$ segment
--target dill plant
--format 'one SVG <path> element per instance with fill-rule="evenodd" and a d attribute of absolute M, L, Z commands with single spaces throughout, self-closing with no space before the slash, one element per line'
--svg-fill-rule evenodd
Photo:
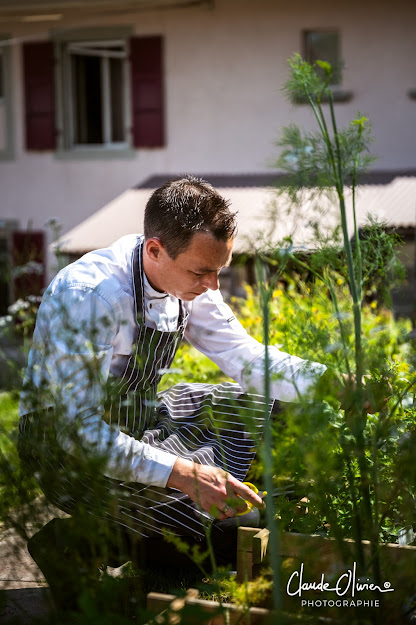
<path fill-rule="evenodd" d="M 258 254 L 260 303 L 255 306 L 263 320 L 263 342 L 280 344 L 284 351 L 327 364 L 329 369 L 317 383 L 312 403 L 299 396 L 299 403 L 287 406 L 284 415 L 274 427 L 273 447 L 268 439 L 259 469 L 270 483 L 271 474 L 295 481 L 304 504 L 281 497 L 277 502 L 279 523 L 288 530 L 320 533 L 336 538 L 341 556 L 347 557 L 344 538 L 354 538 L 354 556 L 361 575 L 369 575 L 378 586 L 382 584 L 380 543 L 394 538 L 400 525 L 411 523 L 414 507 L 415 472 L 405 470 L 416 420 L 413 404 L 415 383 L 414 348 L 409 341 L 410 322 L 396 322 L 385 306 L 390 286 L 403 275 L 394 251 L 399 239 L 373 218 L 360 232 L 357 221 L 356 202 L 361 177 L 373 159 L 369 152 L 371 137 L 369 120 L 360 114 L 344 129 L 338 127 L 331 87 L 332 67 L 320 60 L 314 67 L 296 54 L 289 62 L 290 76 L 283 90 L 291 100 L 309 104 L 317 129 L 305 132 L 293 124 L 283 129 L 278 144 L 281 153 L 276 165 L 286 173 L 278 190 L 274 218 L 278 226 L 279 207 L 302 220 L 313 236 L 313 254 L 297 255 L 289 235 L 279 244 L 263 245 Z M 363 539 L 370 541 L 369 551 L 364 548 Z M 271 558 L 272 568 L 281 564 Z M 275 606 L 280 604 L 275 590 Z M 287 305 L 292 300 L 292 312 Z"/>

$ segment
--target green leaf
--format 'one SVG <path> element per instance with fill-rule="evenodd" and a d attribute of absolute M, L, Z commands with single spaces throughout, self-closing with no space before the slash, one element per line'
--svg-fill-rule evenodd
<path fill-rule="evenodd" d="M 363 116 L 361 116 L 361 117 L 357 119 L 352 121 L 351 124 L 353 126 L 357 126 L 361 129 L 364 129 L 369 120 L 367 117 Z"/>
<path fill-rule="evenodd" d="M 317 60 L 316 63 L 324 72 L 327 78 L 331 77 L 333 72 L 331 64 L 325 61 L 319 60 Z"/>

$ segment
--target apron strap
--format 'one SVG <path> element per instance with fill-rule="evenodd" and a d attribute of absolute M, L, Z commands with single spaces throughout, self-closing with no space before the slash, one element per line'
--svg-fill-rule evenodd
<path fill-rule="evenodd" d="M 145 310 L 144 306 L 145 296 L 144 292 L 143 265 L 143 257 L 144 237 L 141 237 L 133 251 L 133 257 L 132 266 L 135 304 L 136 318 L 139 326 L 145 325 Z M 179 312 L 177 326 L 178 331 L 181 327 L 187 315 L 186 314 L 182 300 L 179 299 Z"/>

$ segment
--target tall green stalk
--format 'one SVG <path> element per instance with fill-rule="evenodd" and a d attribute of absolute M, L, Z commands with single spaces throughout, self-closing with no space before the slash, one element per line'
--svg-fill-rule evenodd
<path fill-rule="evenodd" d="M 362 344 L 361 302 L 361 283 L 362 273 L 360 245 L 356 223 L 355 203 L 353 203 L 353 216 L 355 227 L 355 239 L 357 250 L 357 265 L 358 281 L 355 274 L 351 243 L 348 236 L 348 232 L 345 203 L 342 158 L 338 132 L 335 115 L 332 91 L 328 90 L 330 112 L 336 148 L 337 174 L 337 188 L 339 199 L 344 240 L 353 305 L 355 345 L 355 361 L 356 369 L 355 373 L 356 399 L 352 408 L 352 416 L 354 424 L 354 433 L 357 445 L 357 455 L 360 474 L 360 486 L 363 502 L 364 521 L 369 533 L 371 544 L 371 562 L 376 583 L 380 583 L 380 565 L 378 553 L 378 536 L 374 522 L 370 488 L 370 473 L 368 461 L 366 457 L 366 446 L 363 432 L 366 422 L 366 414 L 363 408 L 364 401 L 362 380 L 364 372 Z M 356 170 L 353 179 L 353 199 L 355 196 Z M 355 165 L 358 157 L 356 154 Z"/>
<path fill-rule="evenodd" d="M 272 437 L 271 424 L 268 407 L 270 402 L 269 354 L 268 352 L 269 344 L 270 300 L 270 284 L 267 288 L 266 281 L 261 266 L 261 262 L 257 257 L 256 264 L 256 270 L 260 285 L 260 294 L 263 318 L 263 341 L 265 350 L 264 365 L 264 392 L 265 414 L 263 458 L 264 474 L 264 480 L 266 491 L 271 494 L 273 491 L 273 459 L 272 448 L 273 442 Z M 280 542 L 278 528 L 278 522 L 275 516 L 274 508 L 270 503 L 266 507 L 266 518 L 269 531 L 269 544 L 270 562 L 272 570 L 273 586 L 272 594 L 274 608 L 277 614 L 281 613 L 282 607 L 280 580 Z"/>
<path fill-rule="evenodd" d="M 364 390 L 363 386 L 364 360 L 362 341 L 362 288 L 363 274 L 361 252 L 356 213 L 356 196 L 357 176 L 363 144 L 362 140 L 365 118 L 355 120 L 352 125 L 358 129 L 356 135 L 351 134 L 341 135 L 338 130 L 335 113 L 333 96 L 330 84 L 332 69 L 328 63 L 317 61 L 325 77 L 320 77 L 313 67 L 297 56 L 290 62 L 292 71 L 286 89 L 291 96 L 306 99 L 312 109 L 326 153 L 327 170 L 324 186 L 333 186 L 337 194 L 352 303 L 354 326 L 354 343 L 355 367 L 353 378 L 349 372 L 346 393 L 352 395 L 346 413 L 347 422 L 354 439 L 354 449 L 359 471 L 357 490 L 355 486 L 355 477 L 351 468 L 349 452 L 348 466 L 355 511 L 360 517 L 356 524 L 356 537 L 359 542 L 356 547 L 358 559 L 365 569 L 366 558 L 360 539 L 361 531 L 365 530 L 371 541 L 371 562 L 374 578 L 378 582 L 380 578 L 380 570 L 378 552 L 378 523 L 374 521 L 374 508 L 371 496 L 371 483 L 370 476 L 377 480 L 377 476 L 371 473 L 364 430 L 367 422 L 367 416 L 364 407 Z M 347 175 L 352 177 L 352 210 L 354 225 L 355 259 L 348 231 L 348 227 L 345 194 L 345 180 Z M 309 135 L 309 139 L 299 145 L 304 149 L 307 145 L 312 151 L 317 140 L 314 135 Z M 348 149 L 343 151 L 344 146 L 355 149 L 352 163 L 345 160 L 348 156 Z M 328 102 L 329 114 L 324 111 L 322 104 L 324 96 Z"/>

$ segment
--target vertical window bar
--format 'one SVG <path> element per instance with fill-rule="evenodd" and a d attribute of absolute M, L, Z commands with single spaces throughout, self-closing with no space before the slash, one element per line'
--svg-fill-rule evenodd
<path fill-rule="evenodd" d="M 133 131 L 132 124 L 131 107 L 130 70 L 130 64 L 124 61 L 122 64 L 123 86 L 124 127 L 123 125 L 124 132 L 123 139 L 129 146 L 133 146 Z M 130 42 L 129 47 L 126 51 L 127 57 L 128 59 L 130 56 Z"/>
<path fill-rule="evenodd" d="M 108 57 L 102 57 L 101 62 L 102 95 L 103 126 L 103 144 L 110 144 L 112 139 L 111 136 L 111 93 L 109 60 Z"/>
<path fill-rule="evenodd" d="M 65 56 L 65 63 L 66 67 L 64 70 L 64 76 L 67 75 L 66 86 L 66 90 L 65 99 L 68 104 L 68 118 L 67 116 L 69 142 L 71 147 L 74 146 L 76 140 L 75 131 L 76 124 L 74 122 L 74 116 L 76 108 L 74 101 L 76 94 L 74 87 L 72 66 L 73 60 L 73 55 L 69 54 Z"/>

